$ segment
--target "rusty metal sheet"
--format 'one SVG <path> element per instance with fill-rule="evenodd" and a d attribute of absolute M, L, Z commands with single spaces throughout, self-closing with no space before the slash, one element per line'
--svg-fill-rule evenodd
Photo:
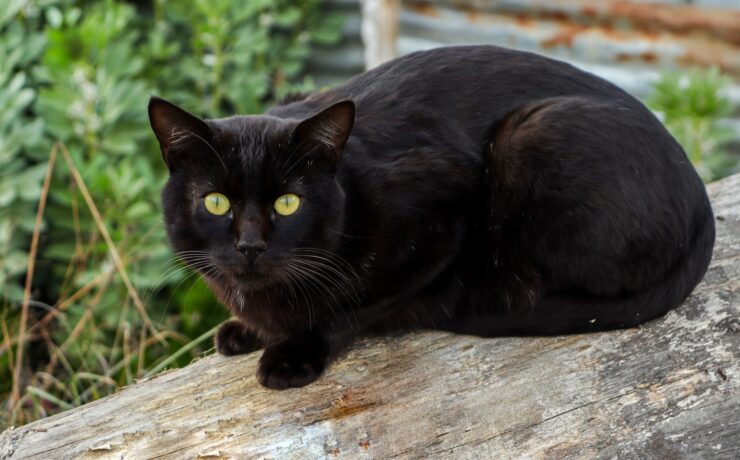
<path fill-rule="evenodd" d="M 595 63 L 643 63 L 663 67 L 681 68 L 691 66 L 717 66 L 726 73 L 740 79 L 740 0 L 736 10 L 705 9 L 683 5 L 653 4 L 608 0 L 595 1 L 579 0 L 565 0 L 542 2 L 531 0 L 510 0 L 497 2 L 477 0 L 435 0 L 431 2 L 406 2 L 402 22 L 402 35 L 446 43 L 460 39 L 469 42 L 492 42 Z"/>
<path fill-rule="evenodd" d="M 649 1 L 593 0 L 404 0 L 400 18 L 400 34 L 397 46 L 398 54 L 445 45 L 488 43 L 536 52 L 564 60 L 615 83 L 638 97 L 646 97 L 662 72 L 669 69 L 716 66 L 736 80 L 726 93 L 740 115 L 740 0 L 653 0 Z M 363 70 L 359 2 L 352 0 L 329 0 L 328 5 L 332 11 L 342 11 L 347 19 L 343 32 L 344 39 L 340 46 L 317 50 L 313 55 L 309 69 L 319 86 L 333 85 Z M 740 139 L 740 116 L 726 121 Z"/>
<path fill-rule="evenodd" d="M 653 84 L 665 70 L 715 66 L 736 80 L 725 93 L 736 108 L 736 113 L 740 115 L 740 0 L 701 0 L 702 5 L 688 5 L 683 0 L 669 0 L 645 2 L 609 0 L 435 0 L 421 1 L 405 0 L 400 18 L 399 54 L 446 45 L 487 43 L 535 52 L 564 60 L 615 83 L 636 96 L 644 98 L 651 92 Z M 737 115 L 726 121 L 740 139 L 740 121 Z M 706 7 L 709 2 L 725 8 Z"/>
<path fill-rule="evenodd" d="M 492 44 L 539 53 L 569 62 L 616 84 L 638 97 L 644 98 L 650 94 L 654 83 L 664 71 L 671 69 L 684 70 L 693 67 L 717 67 L 735 80 L 724 94 L 736 108 L 734 117 L 723 122 L 735 132 L 736 138 L 740 139 L 740 0 L 694 0 L 690 6 L 686 0 L 641 1 L 607 0 L 404 0 L 400 18 L 401 27 L 398 42 L 398 54 L 452 44 Z"/>

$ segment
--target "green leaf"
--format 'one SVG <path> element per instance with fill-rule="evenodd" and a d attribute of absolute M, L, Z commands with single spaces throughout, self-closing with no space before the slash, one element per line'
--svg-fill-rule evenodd
<path fill-rule="evenodd" d="M 139 219 L 153 212 L 151 205 L 145 202 L 137 202 L 128 208 L 125 215 L 127 219 L 134 220 Z"/>

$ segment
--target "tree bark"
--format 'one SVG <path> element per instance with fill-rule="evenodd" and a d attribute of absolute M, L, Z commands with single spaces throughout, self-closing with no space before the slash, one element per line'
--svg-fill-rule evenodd
<path fill-rule="evenodd" d="M 0 434 L 0 458 L 345 458 L 688 458 L 740 458 L 740 174 L 709 186 L 717 221 L 717 240 L 713 262 L 703 282 L 680 308 L 657 320 L 631 330 L 550 338 L 514 338 L 486 339 L 429 332 L 359 342 L 318 381 L 301 389 L 274 391 L 262 388 L 253 377 L 259 353 L 238 357 L 209 356 L 184 368 L 166 372 L 98 401 L 18 428 L 11 428 Z"/>

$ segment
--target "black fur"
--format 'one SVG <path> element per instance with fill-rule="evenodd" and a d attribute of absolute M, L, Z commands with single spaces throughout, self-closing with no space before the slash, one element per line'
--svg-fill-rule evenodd
<path fill-rule="evenodd" d="M 358 334 L 415 328 L 435 328 L 485 336 L 563 334 L 631 327 L 661 315 L 681 303 L 701 279 L 710 261 L 714 238 L 713 216 L 704 187 L 680 146 L 642 104 L 612 84 L 566 64 L 536 55 L 489 46 L 443 48 L 407 55 L 365 73 L 334 89 L 287 100 L 262 115 L 203 121 L 156 97 L 150 103 L 150 118 L 171 174 L 163 194 L 166 225 L 173 247 L 199 271 L 240 322 L 228 321 L 217 336 L 217 349 L 226 356 L 266 346 L 257 375 L 262 384 L 276 389 L 304 385 L 315 379 L 338 353 Z M 209 192 L 222 192 L 232 201 L 232 211 L 224 217 L 206 212 L 201 199 Z M 273 201 L 283 193 L 295 193 L 304 199 L 297 213 L 287 217 L 274 214 Z M 240 241 L 267 247 L 262 253 L 246 257 L 233 246 Z"/>

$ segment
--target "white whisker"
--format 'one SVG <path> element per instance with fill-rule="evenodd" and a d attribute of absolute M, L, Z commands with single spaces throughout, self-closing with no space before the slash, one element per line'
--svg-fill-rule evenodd
<path fill-rule="evenodd" d="M 228 172 L 228 169 L 225 163 L 219 154 L 213 146 L 205 139 L 197 134 L 185 129 L 182 129 L 182 131 L 186 132 L 194 136 L 199 139 L 207 145 L 213 152 L 217 157 L 221 163 L 223 167 L 225 172 Z"/>

